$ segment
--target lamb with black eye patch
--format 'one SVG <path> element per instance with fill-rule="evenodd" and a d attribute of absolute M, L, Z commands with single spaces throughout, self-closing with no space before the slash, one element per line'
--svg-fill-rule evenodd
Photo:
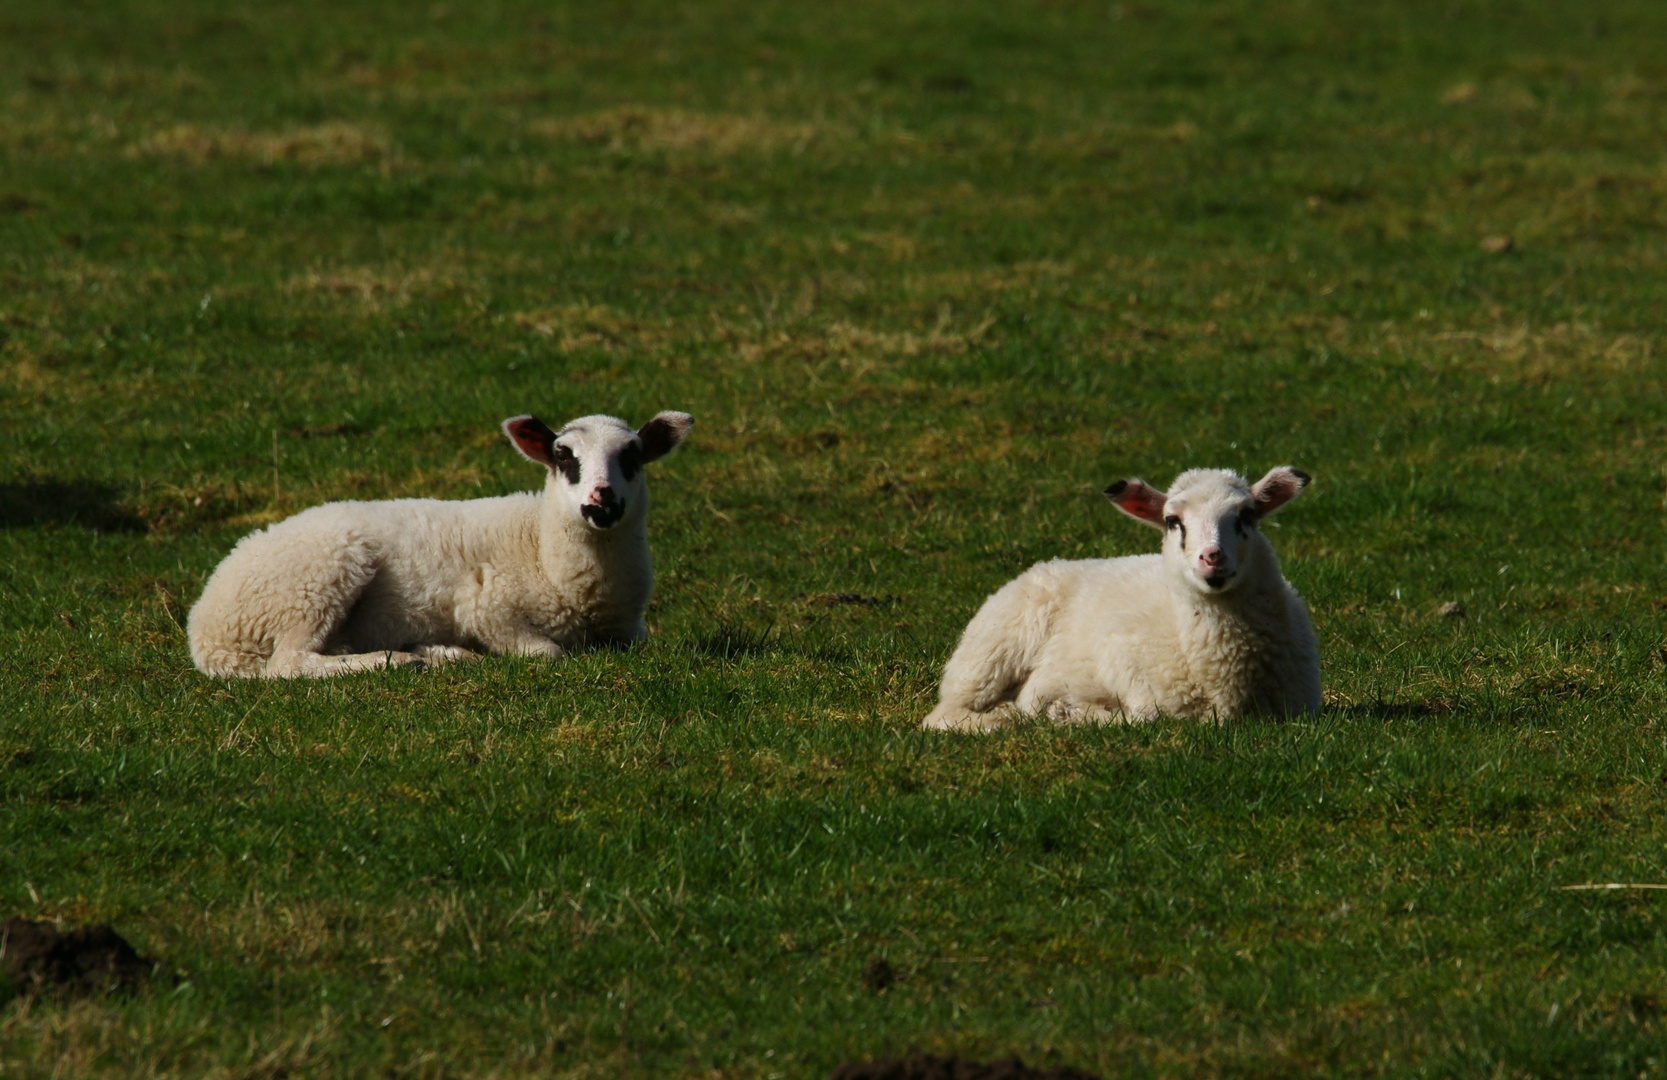
<path fill-rule="evenodd" d="M 557 432 L 529 414 L 504 421 L 503 430 L 523 456 L 548 470 L 543 491 L 461 501 L 418 499 L 326 503 L 244 538 L 214 572 L 188 619 L 192 660 L 211 677 L 326 676 L 387 666 L 416 666 L 468 659 L 481 652 L 553 657 L 589 644 L 638 641 L 648 633 L 642 618 L 654 583 L 646 532 L 648 497 L 644 467 L 681 445 L 694 422 L 687 413 L 666 411 L 636 429 L 615 417 L 596 415 L 573 420 Z"/>
<path fill-rule="evenodd" d="M 922 723 L 928 729 L 984 731 L 998 728 L 1016 716 L 1041 715 L 1060 722 L 1139 720 L 1163 715 L 1232 717 L 1248 714 L 1296 715 L 1317 712 L 1323 705 L 1317 641 L 1305 604 L 1285 578 L 1260 523 L 1301 492 L 1311 480 L 1305 472 L 1282 465 L 1253 485 L 1229 470 L 1195 469 L 1182 473 L 1165 493 L 1135 479 L 1113 483 L 1105 493 L 1122 512 L 1163 532 L 1163 553 L 1101 560 L 1058 560 L 1037 565 L 990 597 L 970 623 L 944 670 L 938 706 Z"/>

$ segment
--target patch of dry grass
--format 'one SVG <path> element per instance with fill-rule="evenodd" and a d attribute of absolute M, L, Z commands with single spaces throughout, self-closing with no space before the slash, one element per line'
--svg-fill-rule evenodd
<path fill-rule="evenodd" d="M 1528 382 L 1544 385 L 1567 380 L 1573 372 L 1602 377 L 1625 377 L 1629 371 L 1648 370 L 1656 345 L 1650 336 L 1633 333 L 1612 333 L 1586 323 L 1560 322 L 1541 328 L 1520 324 L 1479 331 L 1459 330 L 1434 331 L 1428 336 L 1434 348 L 1446 351 L 1459 344 L 1483 361 L 1491 370 L 1508 372 Z"/>
<path fill-rule="evenodd" d="M 400 268 L 360 266 L 310 269 L 289 279 L 282 287 L 283 292 L 292 296 L 312 296 L 355 301 L 365 309 L 378 312 L 406 307 L 415 300 L 454 295 L 465 288 L 465 279 L 453 272 L 433 267 Z"/>
<path fill-rule="evenodd" d="M 186 123 L 158 131 L 134 143 L 127 152 L 132 157 L 171 157 L 199 167 L 224 161 L 269 165 L 287 163 L 311 167 L 338 166 L 391 162 L 396 155 L 392 140 L 383 132 L 361 125 L 341 121 L 271 132 L 260 132 L 228 128 L 216 129 Z"/>
<path fill-rule="evenodd" d="M 536 134 L 614 151 L 628 151 L 727 156 L 745 153 L 769 153 L 785 149 L 797 154 L 831 133 L 823 126 L 802 122 L 783 121 L 760 115 L 746 116 L 706 113 L 683 109 L 624 105 L 583 116 L 541 120 L 531 126 Z"/>
<path fill-rule="evenodd" d="M 991 314 L 957 325 L 949 309 L 943 309 L 929 330 L 885 330 L 859 325 L 847 320 L 817 321 L 784 313 L 784 326 L 771 317 L 763 321 L 726 318 L 714 313 L 708 322 L 644 320 L 603 304 L 584 302 L 517 313 L 508 321 L 552 342 L 564 353 L 582 349 L 652 354 L 680 343 L 691 345 L 716 342 L 730 346 L 743 365 L 771 361 L 819 364 L 830 361 L 847 372 L 875 371 L 875 361 L 914 358 L 932 354 L 962 354 L 988 341 L 996 320 Z M 821 373 L 819 368 L 810 372 L 813 381 Z"/>
<path fill-rule="evenodd" d="M 512 324 L 532 331 L 536 336 L 553 341 L 563 353 L 581 349 L 622 350 L 635 351 L 652 350 L 667 343 L 673 336 L 671 326 L 652 324 L 606 305 L 583 301 L 555 307 L 515 313 L 509 318 Z"/>

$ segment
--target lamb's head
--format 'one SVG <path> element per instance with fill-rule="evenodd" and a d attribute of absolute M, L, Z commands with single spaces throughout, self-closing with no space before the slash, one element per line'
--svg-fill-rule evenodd
<path fill-rule="evenodd" d="M 1272 469 L 1254 485 L 1229 470 L 1191 469 L 1178 476 L 1167 493 L 1134 479 L 1116 482 L 1104 492 L 1125 513 L 1165 532 L 1163 554 L 1170 573 L 1193 589 L 1206 594 L 1228 593 L 1245 580 L 1255 578 L 1258 565 L 1273 559 L 1272 548 L 1258 526 L 1264 518 L 1298 495 L 1310 481 L 1309 475 L 1286 465 Z"/>
<path fill-rule="evenodd" d="M 534 416 L 520 416 L 503 421 L 503 430 L 526 458 L 550 469 L 545 495 L 562 501 L 575 521 L 597 532 L 613 529 L 623 522 L 639 521 L 646 511 L 647 491 L 642 467 L 670 453 L 684 440 L 693 424 L 691 415 L 665 410 L 635 431 L 622 419 L 596 414 L 571 421 L 557 433 Z"/>

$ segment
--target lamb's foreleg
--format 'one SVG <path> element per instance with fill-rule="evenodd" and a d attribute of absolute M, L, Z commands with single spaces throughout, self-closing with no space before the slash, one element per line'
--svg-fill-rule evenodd
<path fill-rule="evenodd" d="M 548 638 L 529 630 L 516 637 L 510 648 L 503 650 L 511 655 L 552 659 L 558 659 L 565 655 L 565 651 L 559 644 Z"/>
<path fill-rule="evenodd" d="M 431 666 L 442 666 L 450 664 L 471 661 L 479 658 L 479 654 L 467 648 L 451 645 L 427 644 L 414 646 L 411 650 L 412 654 L 421 662 Z"/>
<path fill-rule="evenodd" d="M 402 651 L 387 651 L 339 655 L 330 655 L 302 649 L 289 649 L 277 653 L 268 661 L 264 674 L 266 678 L 323 677 L 396 667 L 427 667 L 428 661 L 416 654 Z"/>

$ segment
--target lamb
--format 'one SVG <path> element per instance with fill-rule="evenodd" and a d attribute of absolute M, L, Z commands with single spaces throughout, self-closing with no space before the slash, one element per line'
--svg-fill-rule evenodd
<path fill-rule="evenodd" d="M 1059 723 L 1150 719 L 1161 715 L 1234 717 L 1252 713 L 1291 715 L 1317 712 L 1322 704 L 1318 644 L 1305 604 L 1286 580 L 1260 522 L 1299 494 L 1311 480 L 1307 473 L 1282 465 L 1253 485 L 1229 470 L 1193 469 L 1178 476 L 1167 494 L 1135 479 L 1114 483 L 1104 492 L 1122 512 L 1164 532 L 1162 555 L 1040 563 L 992 595 L 972 620 L 944 670 L 938 707 L 922 722 L 926 729 L 978 731 L 994 730 L 1018 715 L 1042 715 Z"/>
<path fill-rule="evenodd" d="M 643 616 L 654 581 L 646 534 L 648 500 L 643 466 L 669 454 L 684 440 L 694 421 L 687 413 L 666 410 L 635 431 L 618 417 L 595 415 L 573 420 L 557 433 L 530 414 L 505 420 L 501 427 L 522 455 L 549 470 L 543 491 L 464 501 L 424 499 L 330 503 L 307 510 L 241 540 L 212 575 L 187 621 L 191 655 L 199 671 L 214 677 L 320 677 L 390 666 L 419 666 L 466 660 L 484 652 L 556 658 L 583 645 L 637 641 L 647 636 Z"/>

